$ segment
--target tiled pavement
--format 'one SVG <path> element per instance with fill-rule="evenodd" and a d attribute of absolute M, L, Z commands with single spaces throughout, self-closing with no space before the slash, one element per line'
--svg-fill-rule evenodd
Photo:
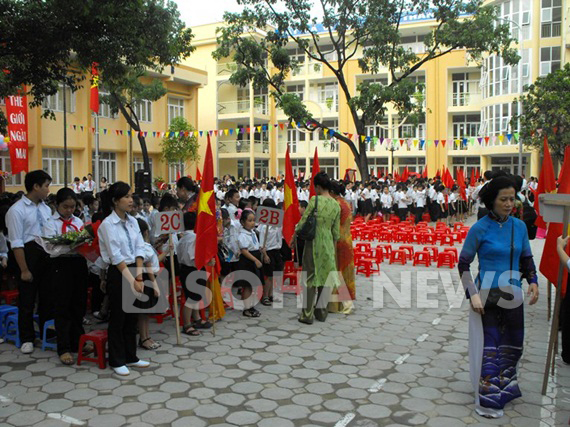
<path fill-rule="evenodd" d="M 90 363 L 77 367 L 63 367 L 54 352 L 36 350 L 31 356 L 22 354 L 11 344 L 0 344 L 0 425 L 29 426 L 53 426 L 82 425 L 111 427 L 120 425 L 231 426 L 287 427 L 292 426 L 452 426 L 566 426 L 570 417 L 570 368 L 557 361 L 556 375 L 550 382 L 547 397 L 540 394 L 548 336 L 545 283 L 541 281 L 541 298 L 536 306 L 526 308 L 525 350 L 518 374 L 523 397 L 508 405 L 502 419 L 489 421 L 474 414 L 467 356 L 467 305 L 449 307 L 441 280 L 430 280 L 427 284 L 438 289 L 428 297 L 440 306 L 435 308 L 400 308 L 386 295 L 383 308 L 373 308 L 373 290 L 381 285 L 359 275 L 357 281 L 357 311 L 349 317 L 333 313 L 325 323 L 316 322 L 310 326 L 297 323 L 296 297 L 286 294 L 283 309 L 261 308 L 262 318 L 246 319 L 231 310 L 216 329 L 216 337 L 208 332 L 197 338 L 182 337 L 182 346 L 176 345 L 173 323 L 151 324 L 152 337 L 163 343 L 157 352 L 140 351 L 138 356 L 153 361 L 151 368 L 134 372 L 124 380 L 114 376 L 109 369 L 101 370 Z M 457 270 L 390 265 L 385 261 L 381 272 L 399 286 L 399 275 L 404 270 L 412 272 L 412 307 L 416 307 L 417 289 L 425 289 L 426 284 L 417 285 L 416 272 L 449 272 L 457 288 Z M 544 241 L 533 241 L 534 255 L 539 259 Z"/>

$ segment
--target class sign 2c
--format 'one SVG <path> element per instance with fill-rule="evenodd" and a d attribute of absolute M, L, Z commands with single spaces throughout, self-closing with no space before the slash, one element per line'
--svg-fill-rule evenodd
<path fill-rule="evenodd" d="M 182 212 L 178 211 L 174 211 L 170 212 L 160 212 L 158 216 L 160 234 L 166 234 L 179 233 L 184 231 L 183 216 Z"/>
<path fill-rule="evenodd" d="M 283 225 L 283 220 L 284 214 L 283 210 L 269 207 L 259 206 L 256 211 L 256 216 L 255 220 L 257 224 L 263 224 L 268 226 L 279 227 Z"/>

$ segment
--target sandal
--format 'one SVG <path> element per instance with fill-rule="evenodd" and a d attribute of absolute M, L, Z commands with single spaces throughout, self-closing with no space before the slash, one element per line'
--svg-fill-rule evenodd
<path fill-rule="evenodd" d="M 201 333 L 193 327 L 192 326 L 188 326 L 183 328 L 182 333 L 191 336 L 201 336 Z"/>
<path fill-rule="evenodd" d="M 86 343 L 83 348 L 82 351 L 83 355 L 87 355 L 94 352 L 95 349 L 93 344 L 91 343 Z"/>
<path fill-rule="evenodd" d="M 71 353 L 67 352 L 59 356 L 61 362 L 66 365 L 73 365 L 74 363 L 74 359 Z"/>
<path fill-rule="evenodd" d="M 265 297 L 260 300 L 261 304 L 265 306 L 271 306 L 272 304 L 272 302 L 269 297 Z"/>
<path fill-rule="evenodd" d="M 242 312 L 243 316 L 248 317 L 255 318 L 260 317 L 261 313 L 254 308 L 252 306 L 252 308 L 245 310 Z"/>
<path fill-rule="evenodd" d="M 201 321 L 196 321 L 193 323 L 193 327 L 196 329 L 209 329 L 213 326 L 212 325 L 209 321 L 205 321 L 199 320 Z"/>
<path fill-rule="evenodd" d="M 149 337 L 141 341 L 140 339 L 138 345 L 138 346 L 146 350 L 154 350 L 160 347 L 160 344 L 157 343 L 152 341 L 150 337 Z M 149 341 L 151 341 L 152 342 L 148 344 L 144 344 L 148 342 Z"/>

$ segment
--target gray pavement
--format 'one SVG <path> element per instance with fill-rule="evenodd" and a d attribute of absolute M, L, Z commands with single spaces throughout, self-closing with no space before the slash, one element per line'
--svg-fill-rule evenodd
<path fill-rule="evenodd" d="M 295 426 L 438 426 L 567 426 L 570 418 L 570 368 L 557 359 L 555 376 L 551 378 L 546 397 L 540 394 L 549 330 L 546 315 L 546 282 L 540 278 L 541 295 L 538 305 L 525 307 L 525 348 L 519 371 L 519 383 L 524 396 L 507 405 L 503 419 L 488 420 L 473 414 L 473 397 L 468 370 L 467 303 L 449 306 L 444 285 L 446 276 L 424 282 L 416 274 L 429 271 L 448 273 L 458 287 L 457 269 L 392 265 L 383 262 L 381 277 L 388 277 L 400 288 L 402 271 L 411 272 L 411 308 L 400 308 L 385 291 L 383 308 L 373 308 L 373 296 L 378 301 L 379 277 L 357 276 L 357 310 L 350 315 L 331 314 L 325 323 L 316 322 L 310 326 L 298 323 L 295 295 L 285 295 L 283 309 L 260 307 L 262 318 L 247 319 L 231 309 L 216 328 L 216 336 L 207 331 L 202 337 L 182 337 L 182 345 L 177 347 L 173 322 L 168 320 L 162 325 L 151 322 L 151 335 L 163 345 L 157 352 L 139 350 L 139 357 L 152 361 L 151 368 L 132 372 L 126 379 L 115 376 L 110 369 L 101 370 L 92 363 L 69 367 L 60 364 L 55 352 L 36 349 L 32 355 L 23 355 L 11 343 L 0 344 L 0 426 L 56 426 L 83 425 L 108 427 L 130 425 L 290 427 Z M 429 286 L 433 288 L 427 299 L 438 307 L 417 308 L 418 294 Z M 534 240 L 532 246 L 538 264 L 544 240 Z"/>

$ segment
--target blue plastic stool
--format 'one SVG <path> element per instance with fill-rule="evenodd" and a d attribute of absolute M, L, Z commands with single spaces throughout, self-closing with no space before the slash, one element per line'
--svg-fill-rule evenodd
<path fill-rule="evenodd" d="M 6 318 L 11 314 L 17 314 L 18 312 L 18 307 L 10 305 L 0 305 L 0 338 L 4 338 L 5 332 L 6 327 L 5 329 Z"/>
<path fill-rule="evenodd" d="M 53 319 L 45 322 L 44 325 L 43 330 L 42 351 L 45 351 L 46 347 L 48 349 L 57 350 L 57 337 L 55 336 L 51 338 L 48 341 L 47 336 L 47 332 L 48 328 L 53 327 L 54 327 L 55 330 L 55 324 Z"/>
<path fill-rule="evenodd" d="M 7 341 L 11 341 L 19 348 L 21 345 L 19 334 L 18 319 L 18 314 L 11 314 L 6 317 L 5 330 L 4 339 Z"/>

